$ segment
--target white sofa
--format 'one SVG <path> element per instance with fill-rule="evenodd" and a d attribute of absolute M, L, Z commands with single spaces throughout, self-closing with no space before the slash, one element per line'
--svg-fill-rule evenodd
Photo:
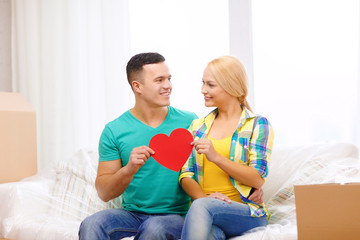
<path fill-rule="evenodd" d="M 80 150 L 72 158 L 57 165 L 52 177 L 46 177 L 38 175 L 25 179 L 19 182 L 0 184 L 0 238 L 5 238 L 21 240 L 51 240 L 78 239 L 78 229 L 81 222 L 86 216 L 103 209 L 120 205 L 120 198 L 107 203 L 102 202 L 98 197 L 94 188 L 94 182 L 96 174 L 97 158 L 97 153 L 93 151 Z M 295 201 L 293 186 L 304 184 L 338 182 L 360 182 L 360 167 L 359 152 L 356 146 L 346 143 L 323 143 L 319 144 L 290 146 L 291 145 L 275 145 L 270 166 L 270 172 L 264 187 L 264 200 L 271 213 L 270 224 L 266 227 L 256 229 L 241 236 L 236 237 L 231 240 L 269 239 L 284 240 L 297 239 Z"/>

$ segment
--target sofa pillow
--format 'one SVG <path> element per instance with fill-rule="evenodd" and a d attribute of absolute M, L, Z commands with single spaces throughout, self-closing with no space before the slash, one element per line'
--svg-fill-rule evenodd
<path fill-rule="evenodd" d="M 326 166 L 322 160 L 323 159 L 314 159 L 313 161 L 309 161 L 309 163 L 301 168 L 294 176 L 287 181 L 284 185 L 266 204 L 267 207 L 271 214 L 271 217 L 269 223 L 276 223 L 281 220 L 290 218 L 295 216 L 295 206 L 294 185 L 298 185 L 310 183 L 316 175 L 316 173 L 320 173 L 322 169 Z"/>
<path fill-rule="evenodd" d="M 294 176 L 305 165 L 314 159 L 327 159 L 327 161 L 332 161 L 337 159 L 350 158 L 359 158 L 358 148 L 355 145 L 347 143 L 324 143 L 322 144 L 287 145 L 275 145 L 269 166 L 269 174 L 263 187 L 264 193 L 264 201 L 266 202 L 278 192 L 288 180 Z"/>
<path fill-rule="evenodd" d="M 72 158 L 67 161 L 60 162 L 56 164 L 56 179 L 54 188 L 51 199 L 51 215 L 59 216 L 66 219 L 82 221 L 86 217 L 96 212 L 104 209 L 121 207 L 121 201 L 120 197 L 114 199 L 106 203 L 101 200 L 98 196 L 95 187 L 95 182 L 98 160 L 98 155 L 94 152 L 81 149 Z"/>
<path fill-rule="evenodd" d="M 360 176 L 360 161 L 358 157 L 356 148 L 354 149 L 352 144 L 339 144 L 329 145 L 318 145 L 316 151 L 314 151 L 311 158 L 304 158 L 303 164 L 299 165 L 298 168 L 287 181 L 285 181 L 276 194 L 271 197 L 265 204 L 271 213 L 270 223 L 277 223 L 279 220 L 284 219 L 295 218 L 295 206 L 294 185 L 315 184 L 341 182 L 358 181 Z M 279 171 L 275 174 L 283 175 L 283 172 Z"/>

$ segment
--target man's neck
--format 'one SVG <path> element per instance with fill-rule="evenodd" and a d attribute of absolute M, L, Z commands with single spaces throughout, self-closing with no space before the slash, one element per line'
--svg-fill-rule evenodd
<path fill-rule="evenodd" d="M 149 126 L 155 128 L 162 124 L 165 119 L 166 119 L 168 112 L 168 106 L 152 108 L 150 108 L 147 106 L 143 106 L 135 104 L 135 105 L 130 111 L 131 114 L 140 121 Z"/>

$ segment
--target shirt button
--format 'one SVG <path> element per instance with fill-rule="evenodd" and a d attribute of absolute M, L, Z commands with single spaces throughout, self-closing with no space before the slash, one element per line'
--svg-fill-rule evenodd
<path fill-rule="evenodd" d="M 230 159 L 233 159 L 233 156 L 231 156 Z"/>
<path fill-rule="evenodd" d="M 237 142 L 234 140 L 232 140 L 232 142 Z"/>

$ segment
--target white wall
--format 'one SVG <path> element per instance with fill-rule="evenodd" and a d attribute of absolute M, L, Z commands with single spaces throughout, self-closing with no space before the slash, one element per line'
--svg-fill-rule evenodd
<path fill-rule="evenodd" d="M 315 0 L 290 1 L 282 0 L 258 0 L 252 2 L 253 28 L 255 95 L 256 112 L 268 117 L 276 132 L 275 140 L 279 143 L 298 143 L 344 141 L 354 143 L 359 142 L 359 135 L 355 132 L 360 123 L 358 118 L 359 114 L 358 86 L 359 60 L 358 50 L 359 46 L 359 30 L 360 6 L 358 0 Z"/>

